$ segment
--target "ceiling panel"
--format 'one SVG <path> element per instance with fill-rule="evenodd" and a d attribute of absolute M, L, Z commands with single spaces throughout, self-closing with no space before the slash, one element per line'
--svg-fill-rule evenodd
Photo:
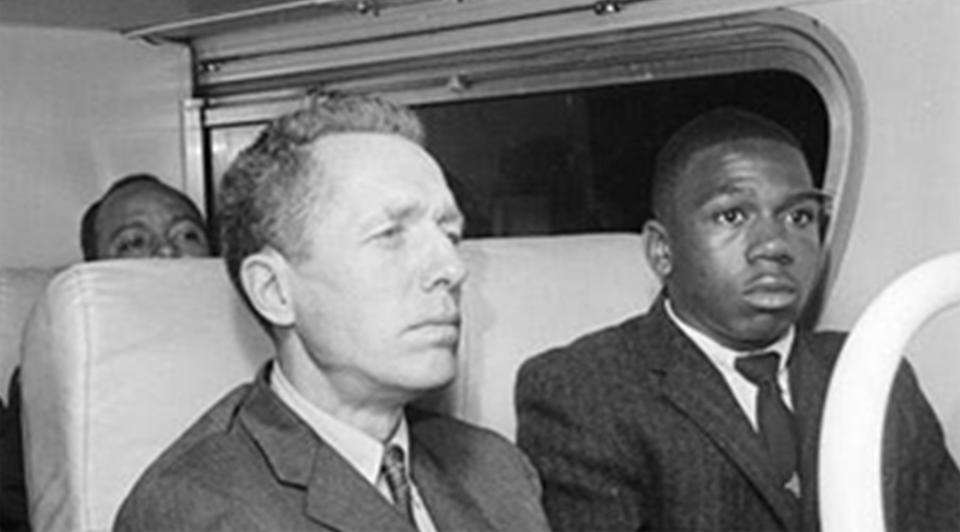
<path fill-rule="evenodd" d="M 0 25 L 22 25 L 105 30 L 127 33 L 162 25 L 185 23 L 184 27 L 192 29 L 177 33 L 177 37 L 190 37 L 197 33 L 210 31 L 211 27 L 226 26 L 225 30 L 234 27 L 236 23 L 255 24 L 265 22 L 277 22 L 289 17 L 322 16 L 332 9 L 338 11 L 350 10 L 387 9 L 404 4 L 417 3 L 423 0 L 130 0 L 0 0 Z M 223 17 L 228 23 L 219 22 L 218 17 Z M 234 14 L 242 15 L 233 19 Z"/>

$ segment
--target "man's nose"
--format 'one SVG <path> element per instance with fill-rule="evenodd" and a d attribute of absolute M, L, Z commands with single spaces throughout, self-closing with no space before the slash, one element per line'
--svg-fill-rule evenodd
<path fill-rule="evenodd" d="M 445 237 L 435 248 L 433 259 L 424 280 L 424 289 L 429 290 L 437 286 L 450 290 L 457 289 L 465 280 L 468 275 L 467 267 L 459 251 L 458 246 Z"/>
<path fill-rule="evenodd" d="M 794 259 L 786 227 L 781 221 L 774 217 L 761 217 L 755 224 L 751 232 L 748 253 L 748 258 L 752 261 L 761 259 L 786 264 L 792 263 Z"/>
<path fill-rule="evenodd" d="M 172 242 L 162 242 L 155 250 L 153 256 L 160 258 L 178 258 L 182 256 L 182 253 L 178 245 Z"/>

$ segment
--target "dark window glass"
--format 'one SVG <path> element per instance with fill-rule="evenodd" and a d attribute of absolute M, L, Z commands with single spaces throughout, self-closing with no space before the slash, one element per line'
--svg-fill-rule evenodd
<path fill-rule="evenodd" d="M 828 116 L 822 99 L 814 87 L 800 76 L 782 71 L 753 72 L 563 91 L 503 98 L 427 105 L 418 108 L 428 130 L 428 149 L 443 163 L 451 185 L 468 220 L 467 237 L 537 235 L 605 231 L 639 231 L 649 215 L 649 184 L 657 151 L 675 129 L 698 114 L 717 106 L 738 106 L 766 115 L 790 129 L 804 145 L 818 186 L 822 184 L 828 141 Z"/>
<path fill-rule="evenodd" d="M 766 115 L 793 131 L 805 147 L 818 187 L 822 182 L 829 140 L 827 110 L 817 90 L 803 77 L 784 71 L 769 70 L 547 92 L 527 95 L 422 105 L 417 108 L 428 129 L 427 147 L 444 166 L 450 184 L 467 219 L 467 237 L 540 235 L 606 231 L 640 231 L 649 214 L 649 187 L 656 153 L 674 130 L 698 114 L 718 106 L 738 106 Z M 246 123 L 209 129 L 211 186 L 214 192 L 225 169 L 239 150 L 252 142 L 263 123 Z"/>

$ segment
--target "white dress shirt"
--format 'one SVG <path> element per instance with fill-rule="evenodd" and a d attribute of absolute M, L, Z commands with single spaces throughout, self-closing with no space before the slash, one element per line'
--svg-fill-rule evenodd
<path fill-rule="evenodd" d="M 419 532 L 436 532 L 436 528 L 411 476 L 409 430 L 405 417 L 401 416 L 399 424 L 388 441 L 381 442 L 358 429 L 340 420 L 308 401 L 290 382 L 285 376 L 279 364 L 273 362 L 270 383 L 271 388 L 287 406 L 293 410 L 315 433 L 335 450 L 389 501 L 393 503 L 392 495 L 385 478 L 381 471 L 385 449 L 390 445 L 399 445 L 404 451 L 405 469 L 409 478 L 412 512 Z"/>
<path fill-rule="evenodd" d="M 764 348 L 748 352 L 743 352 L 729 349 L 686 323 L 676 315 L 669 300 L 666 300 L 665 305 L 668 316 L 689 339 L 705 353 L 707 357 L 724 378 L 744 413 L 756 430 L 758 426 L 756 410 L 758 387 L 743 376 L 735 367 L 735 362 L 738 357 L 764 352 L 775 351 L 780 355 L 778 372 L 777 376 L 782 398 L 789 409 L 793 410 L 787 367 L 787 359 L 790 355 L 795 336 L 795 330 L 792 326 L 783 337 Z"/>

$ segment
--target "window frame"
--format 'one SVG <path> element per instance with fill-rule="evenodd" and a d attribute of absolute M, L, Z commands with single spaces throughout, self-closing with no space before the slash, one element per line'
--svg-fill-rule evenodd
<path fill-rule="evenodd" d="M 631 17 L 604 24 L 603 17 L 565 10 L 489 25 L 456 24 L 427 33 L 413 31 L 396 36 L 381 32 L 371 39 L 351 40 L 312 48 L 301 43 L 289 49 L 277 48 L 276 42 L 259 54 L 245 36 L 242 54 L 225 51 L 224 37 L 195 43 L 196 97 L 184 107 L 188 189 L 204 191 L 208 212 L 212 212 L 212 198 L 208 197 L 210 178 L 208 132 L 218 128 L 263 122 L 297 106 L 314 91 L 377 92 L 400 102 L 417 105 L 527 94 L 540 92 L 773 69 L 791 72 L 805 78 L 821 94 L 829 119 L 829 140 L 823 187 L 833 198 L 831 220 L 824 241 L 827 259 L 821 272 L 821 293 L 828 293 L 847 246 L 862 178 L 865 143 L 865 105 L 860 79 L 849 53 L 829 30 L 812 18 L 783 8 L 683 21 L 659 22 Z M 525 38 L 518 44 L 515 35 L 542 35 L 540 39 Z"/>

